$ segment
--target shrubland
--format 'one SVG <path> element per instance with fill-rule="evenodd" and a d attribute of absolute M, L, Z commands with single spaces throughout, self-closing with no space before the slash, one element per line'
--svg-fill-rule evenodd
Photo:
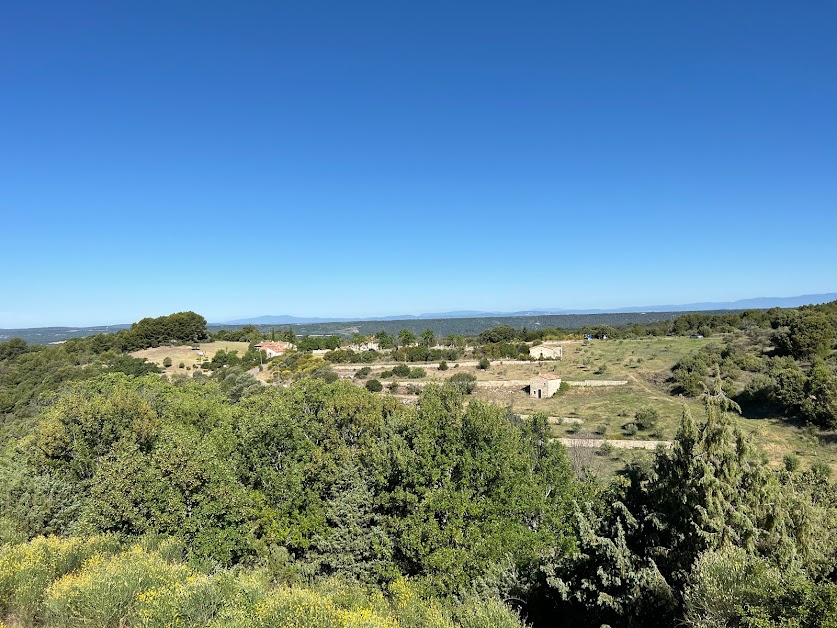
<path fill-rule="evenodd" d="M 329 361 L 300 350 L 273 360 L 276 386 L 263 385 L 227 354 L 202 376 L 162 379 L 154 366 L 126 355 L 113 338 L 92 337 L 42 349 L 17 341 L 0 343 L 0 399 L 3 415 L 0 461 L 0 618 L 12 625 L 93 625 L 520 626 L 832 626 L 837 624 L 837 495 L 825 464 L 800 465 L 798 456 L 786 455 L 783 468 L 771 464 L 733 417 L 747 408 L 824 428 L 835 425 L 835 305 L 732 315 L 688 315 L 667 323 L 666 333 L 712 335 L 721 341 L 682 356 L 670 372 L 672 392 L 686 402 L 671 447 L 632 462 L 607 478 L 575 472 L 543 413 L 522 419 L 508 408 L 473 398 L 476 377 L 464 371 L 426 386 L 410 406 L 382 392 L 378 379 L 336 380 Z M 650 397 L 619 419 L 639 432 L 655 432 L 666 419 Z M 159 326 L 145 321 L 133 337 L 149 344 L 176 333 L 187 343 L 202 332 L 164 319 Z M 513 329 L 493 329 L 482 346 L 517 345 L 528 337 Z M 425 334 L 388 340 L 429 349 L 438 339 Z M 635 327 L 593 330 L 603 336 L 643 335 Z M 408 378 L 417 369 L 401 362 L 396 368 Z"/>

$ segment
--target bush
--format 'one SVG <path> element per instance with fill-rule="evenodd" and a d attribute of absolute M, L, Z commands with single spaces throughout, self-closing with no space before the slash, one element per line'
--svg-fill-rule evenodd
<path fill-rule="evenodd" d="M 446 361 L 442 360 L 439 364 L 438 370 L 443 371 L 445 371 L 449 369 L 448 365 Z"/>
<path fill-rule="evenodd" d="M 408 378 L 413 379 L 420 379 L 425 377 L 426 373 L 425 369 L 418 367 L 410 369 L 408 374 Z"/>
<path fill-rule="evenodd" d="M 370 379 L 365 383 L 365 388 L 371 392 L 379 392 L 383 390 L 383 386 L 379 380 L 375 379 Z"/>
<path fill-rule="evenodd" d="M 800 466 L 800 457 L 794 454 L 790 453 L 784 456 L 783 459 L 784 466 L 787 471 L 792 472 L 797 471 Z"/>
<path fill-rule="evenodd" d="M 105 535 L 83 540 L 76 538 L 38 537 L 25 544 L 0 546 L 0 615 L 13 614 L 25 624 L 41 624 L 41 611 L 46 590 L 55 579 L 77 570 L 92 557 L 106 555 L 118 550 L 119 543 L 115 536 Z"/>
<path fill-rule="evenodd" d="M 173 362 L 171 358 L 167 356 L 167 357 L 164 358 L 163 362 L 163 366 L 167 368 L 172 366 Z"/>
<path fill-rule="evenodd" d="M 472 374 L 462 372 L 464 373 L 458 373 L 452 376 L 448 380 L 449 383 L 460 390 L 463 394 L 471 394 L 476 387 L 476 377 Z"/>
<path fill-rule="evenodd" d="M 632 436 L 636 434 L 638 432 L 638 428 L 636 424 L 634 423 L 627 423 L 623 428 L 623 429 L 628 436 Z"/>
<path fill-rule="evenodd" d="M 773 378 L 765 374 L 759 373 L 754 376 L 745 386 L 738 398 L 744 403 L 762 403 L 771 400 L 776 390 L 776 384 Z"/>
<path fill-rule="evenodd" d="M 173 585 L 179 581 L 183 581 L 194 574 L 186 566 L 166 563 L 157 552 L 148 552 L 138 545 L 115 557 L 89 560 L 82 572 L 66 575 L 54 582 L 47 592 L 45 603 L 45 613 L 50 623 L 63 626 L 80 625 L 115 626 L 122 623 L 118 619 L 126 617 L 140 594 L 150 590 Z"/>
<path fill-rule="evenodd" d="M 490 361 L 486 358 L 481 358 L 478 364 L 478 368 L 482 370 L 486 370 L 490 368 Z"/>
<path fill-rule="evenodd" d="M 654 428 L 659 418 L 659 412 L 654 408 L 650 406 L 643 406 L 635 413 L 635 423 L 638 428 L 644 430 L 650 430 Z"/>
<path fill-rule="evenodd" d="M 184 362 L 180 362 L 179 364 L 179 368 L 182 369 L 186 368 L 185 367 L 185 363 Z"/>
<path fill-rule="evenodd" d="M 608 370 L 608 368 L 606 364 L 601 364 L 594 372 L 594 374 L 605 374 Z"/>
<path fill-rule="evenodd" d="M 408 377 L 410 373 L 410 368 L 407 364 L 399 364 L 392 369 L 392 373 L 396 376 L 403 377 Z"/>
<path fill-rule="evenodd" d="M 363 367 L 357 371 L 354 376 L 355 379 L 364 379 L 370 375 L 371 371 L 371 367 Z"/>

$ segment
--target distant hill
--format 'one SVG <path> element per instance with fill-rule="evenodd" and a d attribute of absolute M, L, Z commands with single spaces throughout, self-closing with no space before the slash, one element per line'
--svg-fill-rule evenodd
<path fill-rule="evenodd" d="M 293 331 L 298 335 L 336 335 L 347 337 L 355 333 L 372 334 L 383 329 L 389 333 L 397 333 L 401 328 L 419 332 L 429 328 L 441 336 L 453 334 L 472 335 L 502 323 L 518 328 L 557 327 L 571 329 L 604 324 L 616 327 L 634 323 L 647 323 L 670 319 L 687 312 L 714 313 L 750 309 L 791 308 L 803 305 L 824 303 L 837 300 L 837 292 L 793 297 L 764 297 L 727 302 L 707 302 L 677 305 L 666 305 L 620 308 L 608 310 L 578 310 L 542 308 L 516 312 L 457 311 L 416 315 L 395 315 L 368 319 L 280 316 L 263 316 L 207 325 L 210 331 L 252 324 L 267 332 L 272 328 L 293 326 Z M 0 329 L 0 343 L 17 336 L 33 344 L 58 343 L 69 339 L 119 331 L 131 326 L 123 324 L 106 326 L 29 328 L 25 329 Z"/>
<path fill-rule="evenodd" d="M 427 313 L 416 315 L 407 314 L 367 318 L 363 321 L 428 320 L 460 318 L 521 317 L 551 315 L 623 313 L 634 312 L 687 312 L 721 310 L 768 309 L 774 307 L 792 308 L 804 305 L 824 303 L 837 300 L 837 293 L 806 295 L 790 297 L 761 297 L 728 302 L 704 302 L 684 304 L 637 306 L 608 309 L 577 309 L 543 308 L 512 312 L 458 311 Z M 249 324 L 256 325 L 292 325 L 345 322 L 357 322 L 358 318 L 334 317 L 299 317 L 287 315 L 267 316 L 243 319 L 212 324 L 219 325 L 241 326 Z"/>
<path fill-rule="evenodd" d="M 88 337 L 93 335 L 115 333 L 123 329 L 131 328 L 129 324 L 120 325 L 77 327 L 55 327 L 8 329 L 0 329 L 0 343 L 15 337 L 23 338 L 28 344 L 51 344 L 65 341 L 74 338 Z"/>

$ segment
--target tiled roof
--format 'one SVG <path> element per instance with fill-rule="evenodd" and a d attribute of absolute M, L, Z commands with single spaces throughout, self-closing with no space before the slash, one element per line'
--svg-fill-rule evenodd
<path fill-rule="evenodd" d="M 263 350 L 266 349 L 270 349 L 274 351 L 285 351 L 289 349 L 291 345 L 290 343 L 281 341 L 276 342 L 263 342 L 256 345 L 256 347 Z"/>

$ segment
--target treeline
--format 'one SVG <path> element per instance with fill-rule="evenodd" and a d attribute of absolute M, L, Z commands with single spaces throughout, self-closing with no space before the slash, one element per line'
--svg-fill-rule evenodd
<path fill-rule="evenodd" d="M 181 312 L 155 318 L 145 318 L 135 323 L 128 329 L 112 334 L 102 334 L 85 338 L 71 340 L 66 342 L 89 347 L 92 352 L 101 353 L 110 350 L 126 352 L 172 344 L 192 344 L 209 339 L 205 318 L 193 312 Z"/>

